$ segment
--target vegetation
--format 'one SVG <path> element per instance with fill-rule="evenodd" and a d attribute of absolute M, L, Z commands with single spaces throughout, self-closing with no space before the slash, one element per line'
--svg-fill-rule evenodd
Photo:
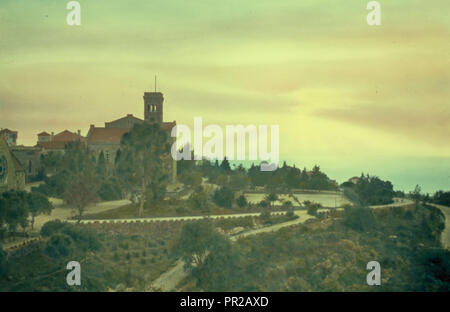
<path fill-rule="evenodd" d="M 393 202 L 393 198 L 395 194 L 392 183 L 389 181 L 384 181 L 379 178 L 375 176 L 371 176 L 362 174 L 358 180 L 356 184 L 350 182 L 346 182 L 342 185 L 344 188 L 344 192 L 347 197 L 353 202 L 359 205 L 380 205 L 389 204 Z"/>
<path fill-rule="evenodd" d="M 17 257 L 7 262 L 2 261 L 2 252 L 0 247 L 0 269 L 6 274 L 0 275 L 0 291 L 119 291 L 132 290 L 141 291 L 148 290 L 152 281 L 175 264 L 167 249 L 172 243 L 172 238 L 177 236 L 181 228 L 181 224 L 169 223 L 143 224 L 139 226 L 126 224 L 112 224 L 83 226 L 56 221 L 45 223 L 42 229 L 42 234 L 45 238 L 38 249 L 23 257 Z M 67 285 L 66 280 L 67 271 L 65 267 L 67 262 L 72 260 L 79 261 L 82 267 L 81 286 L 72 287 Z"/>
<path fill-rule="evenodd" d="M 151 282 L 181 259 L 189 272 L 190 283 L 183 285 L 181 290 L 220 291 L 330 291 L 375 290 L 365 285 L 366 263 L 375 259 L 381 263 L 383 271 L 382 291 L 450 291 L 450 252 L 442 248 L 440 241 L 445 219 L 439 209 L 425 205 L 428 201 L 449 206 L 450 192 L 439 191 L 431 197 L 422 194 L 419 185 L 408 195 L 394 191 L 392 183 L 376 177 L 362 174 L 356 182 L 346 182 L 341 185 L 345 194 L 354 204 L 345 206 L 344 212 L 318 213 L 322 205 L 309 201 L 301 202 L 293 195 L 296 189 L 325 190 L 338 190 L 338 185 L 315 165 L 310 171 L 285 164 L 273 172 L 260 171 L 260 166 L 252 165 L 248 170 L 241 166 L 232 166 L 228 160 L 180 161 L 177 166 L 178 177 L 185 187 L 177 194 L 165 199 L 168 176 L 170 141 L 167 133 L 156 124 L 139 124 L 124 136 L 113 164 L 108 163 L 102 151 L 98 156 L 76 143 L 67 145 L 64 154 L 49 153 L 42 157 L 41 173 L 45 183 L 34 189 L 32 193 L 9 191 L 0 195 L 0 238 L 26 229 L 31 217 L 31 228 L 37 215 L 51 212 L 52 207 L 46 196 L 57 196 L 78 210 L 77 219 L 146 216 L 223 214 L 240 211 L 260 211 L 259 217 L 205 220 L 197 222 L 162 222 L 158 224 L 104 224 L 84 225 L 53 221 L 46 223 L 41 230 L 42 241 L 37 250 L 14 261 L 6 261 L 6 254 L 0 247 L 0 290 L 24 291 L 47 290 L 147 290 Z M 255 228 L 297 219 L 293 202 L 280 194 L 289 194 L 299 208 L 304 206 L 312 217 L 306 223 L 268 233 L 231 241 L 228 236 Z M 76 289 L 67 287 L 62 268 L 69 259 L 79 259 L 84 269 L 82 286 Z M 115 200 L 128 197 L 134 203 L 119 209 L 84 217 L 86 206 L 101 200 Z M 373 210 L 368 206 L 392 204 L 394 196 L 407 196 L 415 201 L 414 205 L 398 208 L 392 207 Z M 245 191 L 266 194 L 258 204 L 249 203 L 244 195 Z M 270 213 L 276 209 L 286 210 L 288 214 L 275 216 Z"/>
<path fill-rule="evenodd" d="M 213 224 L 210 220 L 205 220 L 192 223 L 186 223 L 183 227 L 178 239 L 172 249 L 172 255 L 181 257 L 183 260 L 187 269 L 193 269 L 193 267 L 198 267 L 202 266 L 205 259 L 210 252 L 213 252 L 217 245 L 221 244 L 224 238 L 215 228 Z"/>
<path fill-rule="evenodd" d="M 134 125 L 131 131 L 123 135 L 121 143 L 121 154 L 117 164 L 116 172 L 124 184 L 127 190 L 136 197 L 139 203 L 139 216 L 143 213 L 145 202 L 154 203 L 164 198 L 166 187 L 168 182 L 168 178 L 166 167 L 170 165 L 169 155 L 170 149 L 170 142 L 167 132 L 162 129 L 160 125 L 156 123 L 152 124 L 143 123 Z"/>
<path fill-rule="evenodd" d="M 450 191 L 445 192 L 441 190 L 439 191 L 437 191 L 433 196 L 431 200 L 433 203 L 442 205 L 449 206 L 450 208 Z"/>
<path fill-rule="evenodd" d="M 315 203 L 310 201 L 304 201 L 304 203 L 303 203 L 307 210 L 307 212 L 309 215 L 316 216 L 317 214 L 318 209 L 321 209 L 322 207 L 319 203 Z"/>
<path fill-rule="evenodd" d="M 24 231 L 29 224 L 29 218 L 31 215 L 31 224 L 33 228 L 34 218 L 38 215 L 44 213 L 50 213 L 53 207 L 45 196 L 36 192 L 31 192 L 11 190 L 0 194 L 0 239 L 4 238 L 6 234 L 15 235 L 19 227 Z"/>
<path fill-rule="evenodd" d="M 213 200 L 218 206 L 226 208 L 232 208 L 233 203 L 234 199 L 234 192 L 229 188 L 225 186 L 222 187 L 218 189 L 216 189 L 213 196 Z"/>
<path fill-rule="evenodd" d="M 441 248 L 440 236 L 444 223 L 443 216 L 437 208 L 419 205 L 406 208 L 377 210 L 375 214 L 369 214 L 367 208 L 357 208 L 345 212 L 343 219 L 312 222 L 280 230 L 274 233 L 266 233 L 241 239 L 235 244 L 228 242 L 222 242 L 209 252 L 203 262 L 191 275 L 194 284 L 185 283 L 182 291 L 338 291 L 450 291 L 449 251 Z M 380 261 L 382 269 L 382 287 L 368 287 L 365 280 L 367 274 L 366 263 L 372 260 Z M 363 216 L 364 221 L 359 223 L 357 216 Z"/>

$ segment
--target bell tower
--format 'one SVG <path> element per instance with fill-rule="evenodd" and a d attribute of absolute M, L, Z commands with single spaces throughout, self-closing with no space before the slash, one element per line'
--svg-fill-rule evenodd
<path fill-rule="evenodd" d="M 162 125 L 163 121 L 163 106 L 164 98 L 162 93 L 157 91 L 157 77 L 155 76 L 154 88 L 154 92 L 145 92 L 143 97 L 144 101 L 144 117 L 145 121 L 150 122 L 156 122 Z"/>
<path fill-rule="evenodd" d="M 143 97 L 144 101 L 144 117 L 145 121 L 152 122 L 156 122 L 161 124 L 163 121 L 163 106 L 164 98 L 162 92 L 145 92 Z"/>

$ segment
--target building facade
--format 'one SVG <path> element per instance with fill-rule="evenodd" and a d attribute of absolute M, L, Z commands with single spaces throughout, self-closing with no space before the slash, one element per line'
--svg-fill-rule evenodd
<path fill-rule="evenodd" d="M 120 148 L 120 143 L 123 135 L 131 130 L 135 124 L 146 122 L 156 122 L 160 124 L 164 130 L 170 133 L 172 128 L 176 126 L 176 122 L 163 122 L 163 104 L 164 98 L 162 93 L 158 92 L 145 92 L 143 97 L 144 101 L 144 120 L 129 114 L 116 120 L 105 123 L 105 127 L 95 127 L 95 125 L 90 125 L 89 131 L 86 138 L 87 147 L 94 152 L 97 158 L 103 152 L 107 165 L 111 169 L 114 165 L 117 152 Z M 166 167 L 169 172 L 172 181 L 176 181 L 176 160 L 172 159 L 171 155 L 167 155 L 165 158 Z"/>
<path fill-rule="evenodd" d="M 25 172 L 23 168 L 20 163 L 11 151 L 4 134 L 0 134 L 0 192 L 2 192 L 13 189 L 16 190 L 23 190 L 25 186 Z"/>
<path fill-rule="evenodd" d="M 68 144 L 73 143 L 78 143 L 84 146 L 86 142 L 86 138 L 81 135 L 81 131 L 77 129 L 77 133 L 66 130 L 54 135 L 53 131 L 50 135 L 46 132 L 42 132 L 38 134 L 38 140 L 36 146 L 40 148 L 44 154 L 48 152 L 63 152 Z"/>
<path fill-rule="evenodd" d="M 4 139 L 5 137 L 6 143 L 10 146 L 15 146 L 17 143 L 18 133 L 17 131 L 13 131 L 9 129 L 1 129 L 0 131 L 0 135 L 3 135 Z"/>

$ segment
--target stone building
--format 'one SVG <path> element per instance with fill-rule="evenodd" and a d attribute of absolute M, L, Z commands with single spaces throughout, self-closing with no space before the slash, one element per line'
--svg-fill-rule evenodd
<path fill-rule="evenodd" d="M 156 122 L 160 123 L 163 129 L 170 132 L 175 125 L 176 127 L 176 122 L 163 122 L 163 94 L 159 92 L 144 92 L 144 120 L 136 117 L 131 114 L 110 122 L 105 122 L 105 127 L 95 127 L 95 125 L 90 125 L 90 128 L 86 138 L 87 145 L 90 150 L 94 151 L 97 157 L 102 151 L 108 166 L 113 166 L 117 152 L 120 148 L 120 142 L 123 135 L 129 131 L 136 124 L 147 122 Z M 167 161 L 167 167 L 170 172 L 171 180 L 175 182 L 176 176 L 176 161 L 168 154 Z"/>
<path fill-rule="evenodd" d="M 10 150 L 4 132 L 0 136 L 0 193 L 12 189 L 19 190 L 23 190 L 25 186 L 25 172 L 21 164 Z"/>
<path fill-rule="evenodd" d="M 53 132 L 50 134 L 46 132 L 42 132 L 38 134 L 38 143 L 34 146 L 26 146 L 14 144 L 9 146 L 9 149 L 21 166 L 24 171 L 27 182 L 38 176 L 40 167 L 41 155 L 50 152 L 54 152 L 63 153 L 67 144 L 73 142 L 81 142 L 85 147 L 85 138 L 80 135 L 80 130 L 76 133 L 65 130 L 55 135 Z M 16 134 L 17 139 L 17 131 Z"/>
<path fill-rule="evenodd" d="M 40 162 L 40 148 L 20 145 L 17 145 L 18 132 L 7 129 L 0 130 L 0 134 L 4 139 L 9 148 L 9 152 L 11 152 L 15 158 L 20 164 L 25 173 L 27 178 L 31 176 L 35 176 L 38 170 Z"/>
<path fill-rule="evenodd" d="M 10 150 L 20 163 L 22 166 L 25 172 L 27 180 L 28 181 L 38 175 L 40 166 L 41 153 L 42 151 L 40 147 L 26 146 L 21 145 L 17 146 L 10 147 Z"/>
<path fill-rule="evenodd" d="M 38 144 L 42 143 L 46 143 L 51 142 L 53 135 L 53 131 L 51 135 L 45 131 L 38 134 L 37 133 L 38 139 Z"/>
<path fill-rule="evenodd" d="M 64 152 L 65 148 L 67 144 L 75 142 L 79 142 L 81 144 L 85 146 L 86 138 L 82 136 L 79 129 L 76 133 L 66 130 L 65 130 L 55 135 L 52 131 L 51 135 L 46 132 L 42 132 L 38 134 L 38 141 L 36 147 L 42 148 L 41 149 L 44 154 L 51 151 L 56 152 Z"/>
<path fill-rule="evenodd" d="M 6 141 L 9 146 L 15 146 L 17 142 L 18 133 L 17 131 L 13 131 L 5 128 L 0 130 L 0 135 L 3 135 Z"/>
<path fill-rule="evenodd" d="M 115 128 L 130 129 L 136 124 L 141 123 L 144 121 L 142 119 L 135 117 L 131 114 L 127 114 L 126 116 L 110 122 L 105 122 L 105 128 Z"/>

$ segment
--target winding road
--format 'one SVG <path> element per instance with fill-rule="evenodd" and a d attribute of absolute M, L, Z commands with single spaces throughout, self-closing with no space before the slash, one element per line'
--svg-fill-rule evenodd
<path fill-rule="evenodd" d="M 175 266 L 171 269 L 164 273 L 153 282 L 147 291 L 171 291 L 175 289 L 178 283 L 189 274 L 184 269 L 184 261 L 178 261 Z M 305 221 L 314 217 L 308 214 L 305 210 L 293 212 L 299 217 L 293 220 L 271 226 L 251 230 L 232 236 L 229 240 L 235 241 L 240 238 L 267 232 L 273 232 L 277 231 L 282 228 L 305 222 Z"/>

